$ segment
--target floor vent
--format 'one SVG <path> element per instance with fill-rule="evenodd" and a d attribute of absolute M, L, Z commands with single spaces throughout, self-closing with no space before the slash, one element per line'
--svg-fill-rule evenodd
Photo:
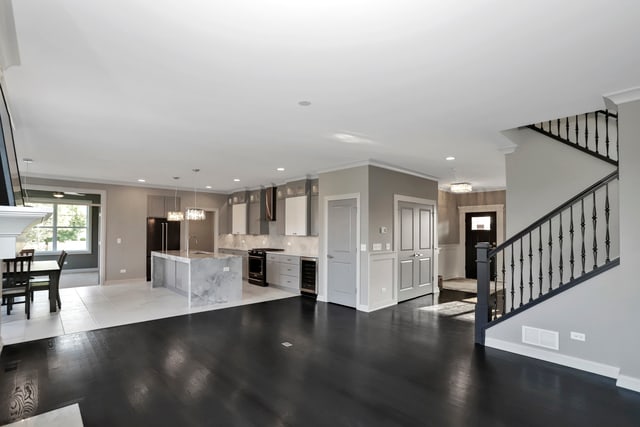
<path fill-rule="evenodd" d="M 552 349 L 559 350 L 559 334 L 557 331 L 553 331 L 525 326 L 522 326 L 522 342 L 526 344 Z"/>

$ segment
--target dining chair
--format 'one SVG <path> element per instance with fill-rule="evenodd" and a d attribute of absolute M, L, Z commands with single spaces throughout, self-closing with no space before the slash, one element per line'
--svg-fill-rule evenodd
<path fill-rule="evenodd" d="M 40 278 L 36 277 L 31 279 L 31 293 L 30 291 L 31 301 L 35 300 L 34 299 L 34 293 L 37 291 L 49 291 L 50 287 L 50 280 L 47 278 Z M 68 254 L 66 251 L 62 250 L 57 260 L 57 263 L 60 268 L 61 273 L 65 261 Z M 59 309 L 61 307 L 61 300 L 59 290 L 59 284 L 58 282 L 56 298 Z M 60 275 L 59 273 L 58 280 L 59 280 Z"/>
<path fill-rule="evenodd" d="M 6 299 L 7 311 L 7 315 L 10 315 L 14 304 L 19 303 L 23 301 L 15 301 L 16 297 L 24 296 L 25 310 L 28 319 L 30 319 L 30 274 L 32 257 L 28 256 L 18 256 L 18 257 L 4 260 L 3 286 L 2 295 Z"/>

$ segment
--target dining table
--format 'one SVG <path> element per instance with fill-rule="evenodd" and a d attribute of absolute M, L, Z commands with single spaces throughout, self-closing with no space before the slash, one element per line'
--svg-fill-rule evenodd
<path fill-rule="evenodd" d="M 42 260 L 40 261 L 33 261 L 31 264 L 31 277 L 36 277 L 47 276 L 49 279 L 49 294 L 50 312 L 57 312 L 57 297 L 59 290 L 59 281 L 61 269 L 56 260 Z"/>

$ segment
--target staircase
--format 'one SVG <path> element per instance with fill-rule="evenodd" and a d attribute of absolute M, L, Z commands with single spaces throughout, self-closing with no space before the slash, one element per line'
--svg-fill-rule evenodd
<path fill-rule="evenodd" d="M 478 299 L 475 315 L 475 343 L 484 345 L 486 329 L 506 320 L 614 267 L 619 265 L 618 186 L 619 175 L 617 170 L 605 176 L 493 249 L 486 243 L 477 244 Z M 606 111 L 595 112 L 532 125 L 527 127 L 548 137 L 615 166 L 618 164 L 618 132 L 617 115 Z"/>

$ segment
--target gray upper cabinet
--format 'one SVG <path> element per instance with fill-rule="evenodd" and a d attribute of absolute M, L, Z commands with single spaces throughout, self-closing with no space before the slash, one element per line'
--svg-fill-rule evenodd
<path fill-rule="evenodd" d="M 286 190 L 287 192 L 286 186 L 279 186 L 276 190 L 276 227 L 278 235 L 285 235 L 285 219 L 286 215 L 285 208 Z"/>
<path fill-rule="evenodd" d="M 249 192 L 248 215 L 248 232 L 252 235 L 263 235 L 268 234 L 268 221 L 266 220 L 265 205 L 264 201 L 265 195 L 265 190 L 257 190 Z"/>
<path fill-rule="evenodd" d="M 232 218 L 231 205 L 230 201 L 232 200 L 230 196 L 227 202 L 220 208 L 219 225 L 219 234 L 230 234 L 232 230 Z"/>
<path fill-rule="evenodd" d="M 180 200 L 179 196 L 174 202 L 174 196 L 167 196 L 147 195 L 147 216 L 149 217 L 166 218 L 168 211 L 181 210 Z"/>
<path fill-rule="evenodd" d="M 309 216 L 310 220 L 309 229 L 309 234 L 312 236 L 319 236 L 319 180 L 315 179 L 310 181 L 310 185 Z"/>
<path fill-rule="evenodd" d="M 292 197 L 303 196 L 308 194 L 309 184 L 309 180 L 303 179 L 305 180 L 294 181 L 286 184 L 286 193 L 287 197 Z"/>

